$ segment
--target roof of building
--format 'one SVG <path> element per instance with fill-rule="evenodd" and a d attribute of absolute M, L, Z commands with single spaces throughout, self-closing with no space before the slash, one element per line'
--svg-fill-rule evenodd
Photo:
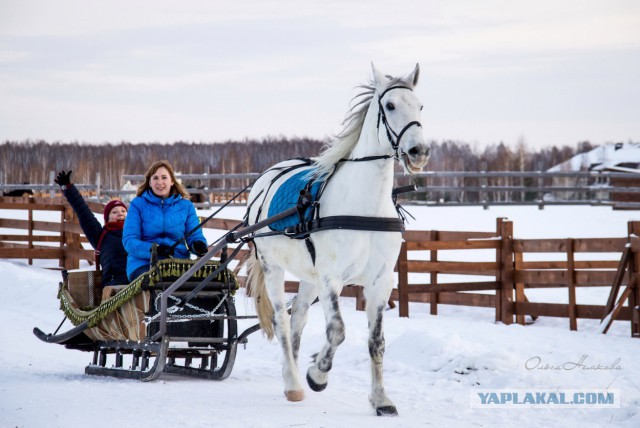
<path fill-rule="evenodd" d="M 611 143 L 596 147 L 591 151 L 579 154 L 566 161 L 555 166 L 549 169 L 548 172 L 572 171 L 590 171 L 613 170 L 623 172 L 640 173 L 640 143 Z"/>

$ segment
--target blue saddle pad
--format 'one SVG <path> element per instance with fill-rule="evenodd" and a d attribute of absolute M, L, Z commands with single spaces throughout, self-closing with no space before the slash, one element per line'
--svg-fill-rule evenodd
<path fill-rule="evenodd" d="M 305 187 L 310 180 L 307 177 L 309 170 L 307 169 L 297 173 L 286 180 L 277 190 L 269 205 L 268 218 L 297 205 L 301 190 Z M 300 219 L 297 213 L 295 213 L 269 225 L 270 229 L 276 231 L 282 231 L 286 228 L 300 223 Z M 317 200 L 318 193 L 323 181 L 317 181 L 312 184 L 310 191 L 313 201 Z M 304 213 L 304 221 L 311 221 L 312 209 L 310 206 Z"/>

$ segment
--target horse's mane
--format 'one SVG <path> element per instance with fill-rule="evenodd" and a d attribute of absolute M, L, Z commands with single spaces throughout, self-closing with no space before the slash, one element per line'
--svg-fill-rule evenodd
<path fill-rule="evenodd" d="M 359 140 L 367 112 L 373 99 L 376 88 L 372 80 L 367 83 L 358 86 L 362 91 L 353 97 L 351 107 L 347 113 L 342 123 L 344 126 L 341 132 L 336 135 L 334 140 L 325 145 L 319 157 L 315 158 L 315 166 L 312 175 L 318 178 L 324 177 L 331 173 L 338 162 L 342 159 L 347 158 Z M 401 78 L 386 77 L 391 78 L 385 88 L 400 84 L 413 87 L 413 84 Z"/>

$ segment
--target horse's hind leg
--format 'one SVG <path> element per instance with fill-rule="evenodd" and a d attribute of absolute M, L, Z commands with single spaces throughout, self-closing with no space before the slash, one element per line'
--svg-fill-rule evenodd
<path fill-rule="evenodd" d="M 293 355 L 297 365 L 302 332 L 306 324 L 308 316 L 308 311 L 310 306 L 317 297 L 317 288 L 315 283 L 301 281 L 298 292 L 294 300 L 291 310 L 291 338 Z"/>
<path fill-rule="evenodd" d="M 272 265 L 267 265 L 263 260 L 263 267 L 267 293 L 273 307 L 273 320 L 274 330 L 282 349 L 283 355 L 283 369 L 282 373 L 285 386 L 285 395 L 289 401 L 300 401 L 304 399 L 304 394 L 297 365 L 293 355 L 291 340 L 290 323 L 289 316 L 286 309 L 286 303 L 284 289 L 284 271 L 279 267 Z"/>
<path fill-rule="evenodd" d="M 339 293 L 343 284 L 328 280 L 329 284 L 324 284 L 319 294 L 320 300 L 324 311 L 326 326 L 326 336 L 327 340 L 321 351 L 315 355 L 312 366 L 308 369 L 307 376 L 307 380 L 311 389 L 315 391 L 321 391 L 326 388 L 328 380 L 328 373 L 331 368 L 334 355 L 337 348 L 345 339 L 345 330 L 344 323 L 340 314 L 338 302 Z"/>
<path fill-rule="evenodd" d="M 372 379 L 372 389 L 369 399 L 378 416 L 395 416 L 398 414 L 394 403 L 387 397 L 384 386 L 383 379 L 383 359 L 385 348 L 385 342 L 383 330 L 383 317 L 384 309 L 390 293 L 380 293 L 382 286 L 375 286 L 364 290 L 367 303 L 366 307 L 369 327 L 369 339 L 368 344 L 371 361 Z M 367 294 L 385 294 L 384 296 Z"/>

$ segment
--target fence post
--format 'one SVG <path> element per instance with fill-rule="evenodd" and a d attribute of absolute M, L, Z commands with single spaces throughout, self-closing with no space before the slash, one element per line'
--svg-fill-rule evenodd
<path fill-rule="evenodd" d="M 97 172 L 96 173 L 96 198 L 97 202 L 100 202 L 101 200 L 101 194 L 100 196 L 101 190 L 101 176 L 99 171 Z"/>
<path fill-rule="evenodd" d="M 525 283 L 515 283 L 515 303 L 521 302 L 522 303 L 526 302 L 525 287 Z M 514 252 L 514 267 L 515 271 L 519 270 L 522 266 L 524 261 L 522 252 Z M 515 312 L 516 322 L 521 325 L 525 326 L 525 313 L 519 313 L 516 309 Z"/>
<path fill-rule="evenodd" d="M 640 249 L 635 249 L 632 247 L 632 253 L 628 268 L 629 273 L 628 278 L 628 283 L 634 285 L 628 300 L 631 311 L 631 333 L 632 337 L 640 337 L 640 276 L 639 272 L 640 264 Z M 631 242 L 631 236 L 640 237 L 640 221 L 630 221 L 628 224 L 628 237 Z"/>
<path fill-rule="evenodd" d="M 568 305 L 568 313 L 570 324 L 570 330 L 575 331 L 577 330 L 577 317 L 576 296 L 575 273 L 574 240 L 569 237 L 566 241 L 567 263 L 567 280 L 569 304 Z"/>
<path fill-rule="evenodd" d="M 501 288 L 496 290 L 495 305 L 495 322 L 500 322 L 502 319 L 502 297 Z M 502 275 L 502 245 L 496 249 L 496 265 L 497 263 L 496 281 L 501 281 Z M 502 223 L 505 218 L 496 218 L 496 233 L 497 237 L 501 237 L 502 229 Z"/>
<path fill-rule="evenodd" d="M 65 263 L 64 247 L 65 245 L 64 225 L 65 219 L 65 210 L 61 210 L 60 212 L 59 235 L 59 240 L 60 248 L 62 256 L 59 260 L 59 267 L 63 268 L 66 266 Z"/>
<path fill-rule="evenodd" d="M 430 315 L 437 315 L 437 308 L 439 297 L 439 293 L 435 291 L 430 294 Z M 432 287 L 438 284 L 438 271 L 430 271 L 430 284 Z M 438 250 L 430 250 L 430 262 L 438 262 Z M 430 241 L 439 241 L 439 232 L 433 229 L 430 233 Z"/>
<path fill-rule="evenodd" d="M 203 190 L 204 191 L 203 196 L 204 200 L 205 198 L 205 204 L 206 202 L 205 208 L 210 208 L 212 204 L 212 200 L 210 191 L 211 185 L 211 180 L 210 178 L 202 181 L 206 183 Z M 205 174 L 207 177 L 210 173 L 210 167 L 208 163 L 206 166 L 205 164 Z"/>
<path fill-rule="evenodd" d="M 34 224 L 33 213 L 33 209 L 28 205 L 28 226 L 27 224 L 28 232 L 27 230 L 28 236 L 28 250 L 34 249 L 33 240 L 33 232 Z M 27 199 L 30 204 L 35 202 L 35 198 L 29 198 Z M 28 258 L 28 264 L 31 265 L 33 264 L 33 258 Z M 31 251 L 28 253 L 32 253 Z"/>
<path fill-rule="evenodd" d="M 79 258 L 76 250 L 83 247 L 80 242 L 79 235 L 71 233 L 67 231 L 67 224 L 73 222 L 75 214 L 72 208 L 65 204 L 64 211 L 64 221 L 61 226 L 64 236 L 64 241 L 65 245 L 63 253 L 64 257 L 64 268 L 68 270 L 73 269 L 79 269 Z"/>
<path fill-rule="evenodd" d="M 539 210 L 545 209 L 544 208 L 544 193 L 542 189 L 544 188 L 544 180 L 542 168 L 543 163 L 539 159 L 537 166 L 537 168 L 539 175 L 537 182 L 538 188 L 540 189 L 538 192 L 538 206 Z"/>
<path fill-rule="evenodd" d="M 52 186 L 56 183 L 54 181 L 55 177 L 55 171 L 50 171 L 49 178 L 49 184 Z M 49 195 L 52 200 L 55 196 L 55 191 L 53 187 L 52 187 L 50 191 L 49 194 Z"/>
<path fill-rule="evenodd" d="M 487 163 L 483 161 L 481 164 L 481 176 L 479 182 L 481 188 L 487 188 L 488 184 L 488 178 L 486 177 L 487 169 Z M 483 206 L 483 209 L 487 210 L 488 208 L 487 195 L 487 191 L 480 191 L 479 196 L 480 202 Z"/>
<path fill-rule="evenodd" d="M 513 222 L 503 220 L 500 225 L 500 235 L 501 239 L 500 254 L 501 259 L 500 264 L 501 300 L 501 314 L 502 322 L 508 325 L 513 323 L 514 309 L 513 301 L 514 287 L 513 278 L 514 280 L 513 249 Z"/>
<path fill-rule="evenodd" d="M 406 242 L 402 242 L 401 248 L 397 263 L 398 265 L 398 285 L 399 317 L 409 317 L 409 300 L 408 277 L 407 248 Z"/>
<path fill-rule="evenodd" d="M 355 290 L 356 306 L 356 310 L 359 311 L 364 311 L 366 308 L 366 302 L 364 296 L 363 290 L 363 286 L 357 285 L 353 285 L 353 286 Z"/>

